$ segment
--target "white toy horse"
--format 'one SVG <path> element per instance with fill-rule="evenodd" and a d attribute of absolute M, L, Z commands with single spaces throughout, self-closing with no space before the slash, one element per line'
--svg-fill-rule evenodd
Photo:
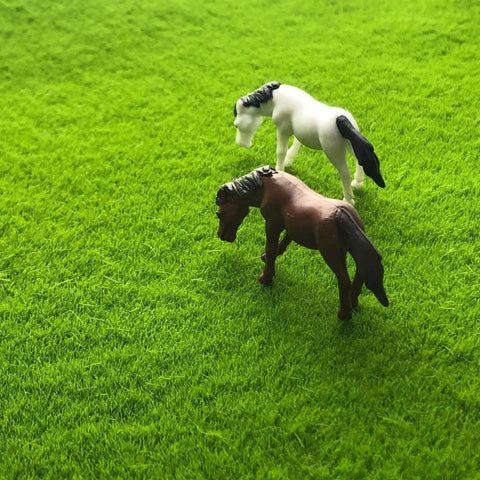
<path fill-rule="evenodd" d="M 365 174 L 373 179 L 377 185 L 383 188 L 385 184 L 380 172 L 379 161 L 370 142 L 361 134 L 355 121 L 349 112 L 340 108 L 329 106 L 319 102 L 301 89 L 278 82 L 270 82 L 238 100 L 234 109 L 235 120 L 234 124 L 237 128 L 236 142 L 240 147 L 250 148 L 255 134 L 263 120 L 264 115 L 271 117 L 277 128 L 277 157 L 276 170 L 284 171 L 284 166 L 291 166 L 302 144 L 312 149 L 323 150 L 331 162 L 339 171 L 343 187 L 344 200 L 354 205 L 352 186 L 358 189 L 362 188 Z M 347 150 L 356 157 L 356 171 L 352 183 L 346 157 Z M 292 145 L 288 150 L 288 143 L 292 134 L 295 138 Z"/>

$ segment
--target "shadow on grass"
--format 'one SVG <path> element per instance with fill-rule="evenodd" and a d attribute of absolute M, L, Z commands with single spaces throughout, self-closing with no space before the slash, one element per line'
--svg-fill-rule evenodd
<path fill-rule="evenodd" d="M 262 272 L 264 263 L 260 260 L 260 255 L 245 255 L 244 249 L 226 250 L 219 256 L 212 270 L 222 281 L 222 286 L 244 309 L 247 316 L 253 314 L 263 319 L 265 326 L 272 324 L 278 329 L 288 325 L 309 326 L 322 325 L 322 331 L 326 325 L 337 330 L 343 336 L 354 335 L 358 330 L 356 325 L 360 323 L 368 323 L 380 328 L 384 322 L 388 322 L 389 312 L 377 302 L 373 294 L 364 287 L 359 299 L 359 304 L 353 311 L 352 319 L 348 321 L 338 320 L 339 296 L 337 283 L 333 274 L 324 263 L 320 255 L 310 251 L 302 252 L 301 247 L 295 252 L 295 245 L 291 250 L 292 255 L 278 258 L 276 268 L 277 272 L 272 285 L 267 287 L 258 283 L 258 277 Z"/>

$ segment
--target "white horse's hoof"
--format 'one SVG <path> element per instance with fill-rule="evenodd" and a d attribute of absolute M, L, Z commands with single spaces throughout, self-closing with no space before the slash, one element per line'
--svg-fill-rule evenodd
<path fill-rule="evenodd" d="M 358 182 L 358 181 L 354 179 L 351 183 L 351 186 L 356 189 L 358 190 L 363 188 L 363 180 L 362 182 Z"/>
<path fill-rule="evenodd" d="M 348 203 L 353 206 L 355 206 L 355 202 L 353 198 L 351 199 L 350 200 L 344 197 L 343 200 L 343 201 Z"/>

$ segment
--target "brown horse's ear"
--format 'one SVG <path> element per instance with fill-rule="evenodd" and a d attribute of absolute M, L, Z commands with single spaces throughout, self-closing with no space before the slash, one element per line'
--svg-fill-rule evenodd
<path fill-rule="evenodd" d="M 233 182 L 229 182 L 231 183 L 224 184 L 220 189 L 224 194 L 225 195 L 226 195 L 230 194 L 234 192 L 234 189 L 232 185 Z"/>
<path fill-rule="evenodd" d="M 224 203 L 225 199 L 226 196 L 229 190 L 229 188 L 227 184 L 225 184 L 218 190 L 216 198 L 216 204 L 217 206 L 221 206 Z"/>

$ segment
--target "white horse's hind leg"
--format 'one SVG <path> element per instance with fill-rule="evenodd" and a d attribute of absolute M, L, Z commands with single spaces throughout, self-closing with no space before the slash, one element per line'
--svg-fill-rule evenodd
<path fill-rule="evenodd" d="M 347 148 L 351 155 L 355 158 L 356 162 L 356 168 L 354 176 L 354 180 L 351 182 L 351 186 L 356 189 L 359 189 L 363 188 L 364 177 L 365 175 L 363 168 L 358 162 L 358 161 L 355 156 L 353 149 L 350 142 L 348 142 L 348 144 Z"/>
<path fill-rule="evenodd" d="M 344 196 L 343 200 L 349 203 L 353 206 L 355 205 L 353 193 L 351 183 L 351 175 L 350 171 L 346 162 L 339 167 L 337 167 L 339 171 L 342 183 Z"/>
<path fill-rule="evenodd" d="M 284 165 L 286 154 L 287 154 L 289 135 L 285 135 L 280 132 L 277 127 L 277 146 L 276 153 L 277 157 L 276 170 L 284 171 Z"/>
<path fill-rule="evenodd" d="M 355 172 L 354 179 L 351 184 L 353 188 L 357 189 L 361 189 L 363 187 L 364 177 L 365 176 L 363 167 L 358 163 L 358 160 L 356 160 L 356 170 Z"/>
<path fill-rule="evenodd" d="M 284 167 L 289 167 L 292 165 L 293 161 L 296 157 L 302 144 L 299 142 L 297 138 L 294 138 L 293 144 L 292 145 L 288 150 L 286 155 Z"/>
<path fill-rule="evenodd" d="M 338 170 L 340 175 L 343 188 L 343 192 L 344 196 L 343 200 L 353 205 L 355 204 L 354 199 L 351 183 L 351 175 L 346 159 L 346 150 L 341 151 L 337 150 L 333 152 L 324 150 L 325 152 L 332 163 Z"/>

